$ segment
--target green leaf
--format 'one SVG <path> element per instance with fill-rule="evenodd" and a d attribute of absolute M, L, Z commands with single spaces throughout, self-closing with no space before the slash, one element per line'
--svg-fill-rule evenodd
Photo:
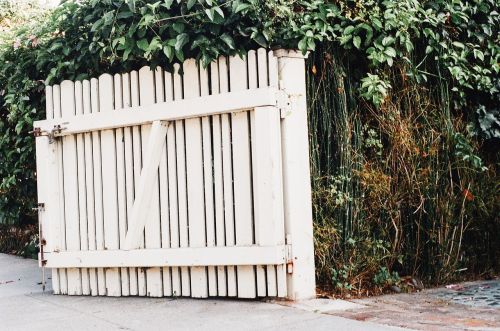
<path fill-rule="evenodd" d="M 183 23 L 179 22 L 174 22 L 172 26 L 173 30 L 177 32 L 178 33 L 183 33 L 185 29 L 185 25 Z"/>
<path fill-rule="evenodd" d="M 215 7 L 214 6 L 215 11 L 222 17 L 220 18 L 224 18 L 224 14 L 222 10 L 219 6 Z"/>
<path fill-rule="evenodd" d="M 266 38 L 261 34 L 258 34 L 253 38 L 256 43 L 263 47 L 267 47 L 268 46 Z"/>
<path fill-rule="evenodd" d="M 356 48 L 359 49 L 361 45 L 361 38 L 359 36 L 355 36 L 353 39 L 353 43 Z"/>
<path fill-rule="evenodd" d="M 236 6 L 236 10 L 235 8 L 234 13 L 238 13 L 249 8 L 250 6 L 250 4 L 244 3 L 240 3 Z"/>
<path fill-rule="evenodd" d="M 307 52 L 307 38 L 305 37 L 299 41 L 298 45 L 298 49 L 304 53 Z"/>
<path fill-rule="evenodd" d="M 188 0 L 187 3 L 187 9 L 189 10 L 196 4 L 197 0 Z"/>
<path fill-rule="evenodd" d="M 213 22 L 214 18 L 214 10 L 212 9 L 206 9 L 205 12 L 210 20 L 211 21 Z"/>
<path fill-rule="evenodd" d="M 164 6 L 168 9 L 170 9 L 172 5 L 174 0 L 164 0 Z"/>
<path fill-rule="evenodd" d="M 393 44 L 395 40 L 392 36 L 387 36 L 383 38 L 382 43 L 383 46 L 387 46 Z"/>
<path fill-rule="evenodd" d="M 166 56 L 170 62 L 171 60 L 172 62 L 174 55 L 174 49 L 171 47 L 167 45 L 166 45 L 164 46 L 163 47 L 163 51 Z"/>
<path fill-rule="evenodd" d="M 231 49 L 235 49 L 235 45 L 234 41 L 232 37 L 225 33 L 226 34 L 221 35 L 220 39 L 222 39 Z"/>
<path fill-rule="evenodd" d="M 474 49 L 473 51 L 474 57 L 477 59 L 481 59 L 479 60 L 484 61 L 484 56 L 483 52 L 477 49 Z"/>
<path fill-rule="evenodd" d="M 350 26 L 352 25 L 349 26 L 344 29 L 344 30 L 343 34 L 346 35 L 350 35 L 354 30 L 354 26 Z"/>
<path fill-rule="evenodd" d="M 176 38 L 175 49 L 177 52 L 181 51 L 184 46 L 189 40 L 189 35 L 185 33 L 180 33 Z"/>
<path fill-rule="evenodd" d="M 386 54 L 388 56 L 392 57 L 396 57 L 396 52 L 394 48 L 390 47 L 389 47 L 384 50 L 384 54 Z"/>
<path fill-rule="evenodd" d="M 149 45 L 149 43 L 147 39 L 145 38 L 143 38 L 137 41 L 137 47 L 142 50 L 145 51 L 148 49 Z"/>
<path fill-rule="evenodd" d="M 136 12 L 135 11 L 136 6 L 135 5 L 135 0 L 125 0 L 125 1 L 129 8 L 132 13 Z"/>

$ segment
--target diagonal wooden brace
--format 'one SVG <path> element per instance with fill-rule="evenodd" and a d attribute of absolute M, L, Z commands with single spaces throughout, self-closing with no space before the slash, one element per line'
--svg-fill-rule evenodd
<path fill-rule="evenodd" d="M 168 122 L 160 121 L 154 121 L 152 124 L 147 146 L 145 153 L 144 161 L 132 210 L 125 241 L 124 248 L 128 250 L 140 248 L 143 232 L 148 219 L 149 207 L 151 203 L 153 190 L 151 189 L 157 176 L 160 160 L 168 129 Z"/>

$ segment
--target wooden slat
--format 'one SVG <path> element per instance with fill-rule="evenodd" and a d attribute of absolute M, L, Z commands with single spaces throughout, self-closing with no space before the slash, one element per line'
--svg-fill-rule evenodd
<path fill-rule="evenodd" d="M 233 153 L 234 199 L 235 223 L 236 245 L 250 245 L 253 241 L 253 223 L 252 206 L 251 169 L 249 131 L 248 112 L 232 113 L 232 139 Z M 253 298 L 256 296 L 254 267 L 246 266 L 237 266 L 238 284 L 238 297 L 249 298 Z M 246 62 L 237 56 L 230 58 L 230 73 L 231 91 L 239 91 L 247 88 L 247 84 L 246 79 L 241 78 L 247 76 Z"/>
<path fill-rule="evenodd" d="M 59 190 L 59 177 L 58 162 L 59 158 L 58 154 L 60 147 L 58 143 L 48 144 L 47 140 L 48 147 L 47 145 L 47 168 L 52 170 L 50 173 L 50 177 L 47 177 L 45 184 L 51 183 L 47 186 L 46 201 L 43 201 L 46 205 L 47 218 L 45 218 L 48 230 L 45 235 L 47 239 L 47 251 L 59 250 L 61 240 L 60 236 L 61 232 L 60 227 L 60 204 L 59 206 L 61 192 Z M 46 118 L 51 120 L 54 116 L 54 103 L 53 86 L 46 86 Z M 61 294 L 60 287 L 59 270 L 55 268 L 51 270 L 52 280 L 52 286 L 54 294 Z"/>
<path fill-rule="evenodd" d="M 133 126 L 132 130 L 133 146 L 133 159 L 134 181 L 134 202 L 138 192 L 139 182 L 142 165 L 142 154 L 141 131 L 141 126 Z M 133 107 L 138 107 L 140 104 L 139 75 L 138 71 L 133 71 L 130 73 L 131 87 L 131 101 Z M 146 273 L 144 268 L 137 268 L 137 295 L 144 296 L 147 294 L 146 281 Z M 144 239 L 141 245 L 142 249 L 144 246 Z M 129 217 L 129 228 L 131 223 L 130 219 L 132 216 Z M 131 281 L 132 283 L 132 276 Z"/>
<path fill-rule="evenodd" d="M 178 206 L 179 228 L 179 243 L 180 247 L 188 247 L 188 235 L 187 204 L 185 150 L 185 145 L 184 120 L 179 120 L 175 122 L 176 159 L 177 169 L 177 196 Z M 183 97 L 183 91 L 182 78 L 180 74 L 180 66 L 176 63 L 174 66 L 173 80 L 174 86 L 174 97 L 176 101 L 180 101 Z M 190 276 L 189 269 L 185 267 L 181 267 L 181 296 L 190 296 L 191 292 L 190 285 Z"/>
<path fill-rule="evenodd" d="M 80 232 L 79 217 L 78 194 L 77 149 L 75 136 L 67 136 L 62 139 L 63 152 L 64 196 L 65 227 L 66 239 L 66 249 L 73 251 L 80 249 Z M 66 80 L 61 83 L 61 112 L 63 117 L 67 118 L 75 116 L 75 97 L 74 82 Z M 82 295 L 82 288 L 80 270 L 76 269 L 67 269 L 68 295 Z"/>
<path fill-rule="evenodd" d="M 212 120 L 213 146 L 213 160 L 214 182 L 214 200 L 216 236 L 216 247 L 226 246 L 225 245 L 224 205 L 223 186 L 222 150 L 221 125 L 221 115 L 213 115 Z M 216 271 L 217 273 L 217 292 L 218 296 L 227 296 L 226 269 L 224 266 L 218 266 Z M 212 94 L 220 94 L 220 89 L 219 65 L 218 61 L 211 62 L 211 72 Z"/>
<path fill-rule="evenodd" d="M 150 216 L 153 213 L 144 211 L 149 211 L 154 208 L 153 203 L 154 199 L 158 197 L 151 188 L 157 183 L 157 171 L 160 161 L 161 153 L 167 132 L 167 123 L 158 122 L 154 122 L 152 126 L 148 131 L 148 136 L 144 135 L 143 140 L 144 144 L 143 148 L 144 152 L 144 166 L 142 168 L 135 199 L 129 224 L 129 228 L 125 240 L 125 249 L 136 249 L 142 246 L 142 235 L 145 227 L 148 227 L 152 221 Z M 145 213 L 149 217 L 144 217 Z"/>
<path fill-rule="evenodd" d="M 224 197 L 225 227 L 226 246 L 232 246 L 236 245 L 235 238 L 234 220 L 233 179 L 232 150 L 231 141 L 231 120 L 229 114 L 221 114 L 221 120 L 222 160 L 223 167 Z M 221 93 L 230 92 L 229 81 L 229 69 L 227 63 L 227 58 L 223 57 L 219 57 L 219 81 Z M 236 270 L 234 266 L 227 266 L 227 296 L 237 296 L 237 285 Z"/>
<path fill-rule="evenodd" d="M 228 93 L 184 100 L 177 100 L 174 102 L 166 102 L 155 104 L 148 106 L 135 106 L 122 110 L 119 117 L 104 112 L 91 116 L 79 116 L 75 118 L 66 118 L 55 120 L 51 120 L 35 121 L 34 126 L 46 130 L 50 130 L 56 125 L 64 123 L 64 129 L 60 133 L 56 133 L 56 136 L 62 136 L 85 132 L 138 125 L 149 124 L 156 120 L 169 121 L 228 113 L 231 113 L 263 106 L 276 106 L 279 93 L 275 88 L 264 88 L 256 90 Z"/>
<path fill-rule="evenodd" d="M 205 220 L 203 178 L 203 165 L 201 125 L 200 118 L 185 119 L 185 134 L 186 168 L 187 203 L 189 238 L 188 247 L 202 247 L 206 245 L 205 234 Z M 194 59 L 189 59 L 183 63 L 184 79 L 184 99 L 199 97 L 199 84 L 198 69 Z M 205 268 L 201 267 L 193 267 L 191 270 L 191 297 L 208 297 L 207 280 L 207 274 Z"/>
<path fill-rule="evenodd" d="M 133 158 L 132 162 L 133 166 L 134 192 L 133 199 L 137 196 L 138 185 L 142 166 L 141 153 L 142 148 L 141 143 L 141 130 L 139 126 L 134 126 L 131 131 Z M 130 273 L 131 291 L 131 295 L 139 295 L 144 296 L 146 293 L 146 279 L 145 270 L 142 268 L 132 269 Z M 139 76 L 137 71 L 132 71 L 130 74 L 130 81 L 131 101 L 132 107 L 139 107 Z M 130 211 L 129 218 L 129 227 L 130 225 L 130 220 L 132 211 Z"/>
<path fill-rule="evenodd" d="M 256 237 L 256 243 L 263 246 L 270 245 L 280 245 L 284 244 L 284 227 L 282 181 L 280 116 L 278 108 L 267 107 L 269 108 L 256 108 L 251 114 L 252 142 L 252 155 L 255 221 Z M 274 296 L 278 295 L 276 273 L 276 269 L 271 266 L 267 266 L 267 277 L 268 281 L 267 286 L 269 296 Z M 284 265 L 278 267 L 284 270 Z"/>
<path fill-rule="evenodd" d="M 102 130 L 101 135 L 102 180 L 103 196 L 104 237 L 104 248 L 107 250 L 119 249 L 119 232 L 117 184 L 115 134 L 114 130 Z M 101 113 L 107 112 L 112 113 L 114 108 L 114 96 L 113 77 L 107 73 L 99 77 L 99 108 Z M 109 296 L 121 296 L 121 288 L 120 271 L 116 268 L 109 268 L 105 270 L 106 276 L 106 294 Z"/>
<path fill-rule="evenodd" d="M 268 54 L 266 50 L 261 48 L 257 51 L 258 73 L 258 84 L 259 88 L 260 88 L 270 85 L 270 80 L 268 64 Z M 276 266 L 269 265 L 265 267 L 267 287 L 266 285 L 267 296 L 277 296 L 277 291 Z M 256 219 L 261 216 L 255 214 L 256 232 L 256 237 L 257 241 L 260 231 L 256 224 L 260 221 Z M 255 114 L 254 114 L 252 131 L 255 132 L 256 131 L 255 124 Z M 275 77 L 271 79 L 274 84 L 274 80 L 278 81 L 276 76 L 277 72 L 272 73 Z M 254 185 L 260 181 L 254 174 Z M 254 196 L 256 199 L 259 193 L 256 191 L 254 191 Z M 257 160 L 255 154 L 253 156 L 253 160 Z M 272 64 L 274 60 L 271 60 L 271 66 Z M 277 153 L 281 154 L 281 150 Z M 254 205 L 256 202 L 254 199 Z M 277 64 L 274 62 L 275 66 Z M 259 291 L 262 292 L 262 289 Z M 259 270 L 258 275 L 259 277 Z"/>
<path fill-rule="evenodd" d="M 61 141 L 57 143 L 57 167 L 56 167 L 58 174 L 59 196 L 59 214 L 57 219 L 59 220 L 59 241 L 55 243 L 58 245 L 57 249 L 66 250 L 65 222 L 64 205 L 64 182 L 63 178 L 64 174 L 63 163 L 63 142 Z M 61 90 L 59 85 L 53 85 L 53 92 L 54 119 L 62 119 L 61 104 Z M 59 294 L 68 294 L 67 270 L 65 269 L 58 270 L 59 276 Z"/>
<path fill-rule="evenodd" d="M 80 244 L 81 250 L 88 250 L 88 230 L 87 217 L 86 194 L 86 171 L 85 166 L 86 162 L 85 153 L 85 141 L 84 134 L 78 134 L 76 137 L 78 186 L 78 200 L 79 220 Z M 84 115 L 83 104 L 83 87 L 82 82 L 76 80 L 75 85 L 75 115 Z M 84 295 L 89 295 L 90 293 L 89 269 L 84 268 L 80 270 L 81 275 L 82 293 Z"/>
<path fill-rule="evenodd" d="M 134 199 L 134 166 L 133 151 L 132 132 L 132 128 L 128 127 L 123 129 L 124 158 L 126 201 L 126 224 L 125 229 L 121 229 L 121 233 L 120 242 L 123 248 L 127 229 L 128 231 L 128 222 L 131 216 Z M 130 74 L 126 73 L 122 75 L 122 82 L 123 90 L 122 88 L 123 103 L 124 107 L 132 107 Z M 138 295 L 137 282 L 137 268 L 128 268 L 127 272 L 128 280 L 129 295 Z M 122 278 L 124 273 L 122 269 Z"/>
<path fill-rule="evenodd" d="M 47 267 L 51 268 L 58 267 L 121 267 L 142 266 L 146 267 L 177 266 L 193 267 L 204 266 L 237 265 L 250 266 L 257 264 L 282 264 L 286 262 L 286 246 L 235 246 L 233 247 L 201 247 L 197 248 L 191 247 L 184 248 L 158 249 L 121 250 L 93 251 L 61 252 L 57 252 L 47 253 L 48 258 Z"/>
<path fill-rule="evenodd" d="M 279 81 L 278 74 L 279 70 L 278 65 L 278 61 L 276 57 L 273 52 L 274 51 L 270 51 L 268 54 L 268 72 L 269 76 L 268 80 L 269 82 L 269 86 L 272 87 L 279 88 Z"/>
<path fill-rule="evenodd" d="M 95 197 L 94 192 L 93 144 L 91 133 L 84 133 L 85 174 L 86 205 L 87 215 L 88 250 L 96 250 L 96 222 L 95 205 L 94 201 Z M 82 84 L 83 100 L 83 112 L 86 116 L 92 113 L 91 94 L 91 86 L 90 81 L 84 80 Z M 98 295 L 97 269 L 93 268 L 88 269 L 89 277 L 90 294 L 94 296 Z"/>
<path fill-rule="evenodd" d="M 124 242 L 127 228 L 127 208 L 126 185 L 125 160 L 125 141 L 124 132 L 129 128 L 117 128 L 115 132 L 116 164 L 117 180 L 118 215 L 119 237 L 119 247 L 121 250 L 124 246 Z M 119 74 L 114 74 L 114 109 L 119 110 L 124 108 L 124 94 L 129 91 L 125 92 L 122 80 L 122 76 Z M 130 295 L 130 284 L 128 268 L 122 268 L 120 271 L 121 287 L 121 295 L 126 296 Z"/>
<path fill-rule="evenodd" d="M 165 141 L 162 148 L 159 169 L 159 190 L 160 208 L 161 248 L 170 248 L 170 230 L 169 207 L 168 176 L 167 153 L 167 145 Z M 155 72 L 156 102 L 165 102 L 165 100 L 172 100 L 172 78 L 169 72 L 164 72 L 162 68 L 158 67 Z M 163 296 L 172 296 L 172 289 L 170 269 L 169 267 L 163 267 L 162 272 Z M 171 125 L 169 130 L 172 130 L 173 125 Z"/>
<path fill-rule="evenodd" d="M 167 131 L 167 160 L 168 182 L 168 195 L 170 230 L 170 247 L 174 248 L 178 248 L 180 244 L 179 239 L 178 197 L 177 189 L 176 144 L 176 128 L 177 122 Z M 180 269 L 176 267 L 171 268 L 172 296 L 181 296 L 181 280 Z M 166 96 L 171 101 L 174 97 L 173 74 L 165 72 L 165 91 Z M 181 95 L 183 93 L 177 93 Z"/>
<path fill-rule="evenodd" d="M 213 176 L 212 153 L 212 143 L 211 118 L 207 116 L 201 118 L 202 130 L 203 158 L 204 197 L 205 199 L 205 212 L 206 244 L 209 248 L 215 246 L 215 221 L 214 217 Z M 209 73 L 207 68 L 199 67 L 200 79 L 200 96 L 209 96 Z M 217 282 L 216 267 L 208 267 L 208 294 L 211 296 L 217 296 Z"/>
<path fill-rule="evenodd" d="M 249 88 L 250 90 L 259 88 L 259 79 L 262 79 L 262 71 L 261 67 L 267 68 L 267 63 L 262 64 L 260 60 L 257 66 L 257 56 L 256 51 L 252 50 L 248 52 L 248 74 Z M 257 296 L 266 296 L 267 292 L 266 287 L 266 272 L 264 266 L 256 266 L 256 276 L 257 292 Z M 253 147 L 253 134 L 254 130 L 251 130 L 251 134 L 250 134 L 252 141 L 251 143 Z M 252 147 L 252 159 L 256 158 L 253 153 L 253 149 Z M 253 180 L 255 187 L 255 176 Z M 267 74 L 265 76 L 267 79 Z"/>
<path fill-rule="evenodd" d="M 94 206 L 95 218 L 96 250 L 104 250 L 104 226 L 103 203 L 103 199 L 102 192 L 103 188 L 102 179 L 102 175 L 101 140 L 100 132 L 93 132 L 92 135 L 93 169 L 94 177 L 93 175 L 94 183 Z M 100 112 L 99 91 L 99 81 L 94 78 L 90 80 L 91 94 L 91 104 L 92 114 L 96 114 Z M 97 271 L 98 295 L 106 295 L 106 276 L 103 268 L 99 268 Z"/>
<path fill-rule="evenodd" d="M 144 174 L 151 176 L 151 181 L 144 191 L 148 195 L 147 199 L 148 207 L 138 210 L 140 216 L 143 220 L 147 220 L 140 232 L 144 231 L 146 248 L 161 248 L 159 191 L 158 174 L 158 168 L 162 147 L 165 142 L 166 131 L 167 127 L 159 125 L 159 134 L 157 137 L 149 134 L 153 132 L 150 125 L 143 125 L 141 128 L 141 134 L 143 154 L 143 169 L 141 172 L 141 181 Z M 140 106 L 149 106 L 155 104 L 155 81 L 154 72 L 148 67 L 144 67 L 139 70 L 139 80 L 140 102 Z M 162 281 L 161 270 L 158 268 L 151 268 L 146 270 L 146 277 L 147 295 L 157 297 L 162 295 Z M 151 168 L 145 168 L 149 165 L 148 160 L 149 148 L 154 148 L 154 166 Z M 136 225 L 136 220 L 134 212 L 136 203 L 134 203 L 134 208 L 129 231 Z M 140 192 L 136 197 L 136 201 L 141 198 Z M 140 239 L 140 235 L 138 232 L 135 238 Z M 149 142 L 153 138 L 159 140 Z M 157 144 L 160 148 L 156 149 Z M 138 191 L 141 192 L 141 186 Z"/>

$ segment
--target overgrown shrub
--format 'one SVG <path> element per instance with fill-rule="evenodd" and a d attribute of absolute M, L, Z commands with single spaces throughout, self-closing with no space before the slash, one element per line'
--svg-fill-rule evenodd
<path fill-rule="evenodd" d="M 225 0 L 163 0 L 159 1 L 129 0 L 84 0 L 65 2 L 41 22 L 27 23 L 13 32 L 0 37 L 0 222 L 17 223 L 34 221 L 35 186 L 33 138 L 28 134 L 34 120 L 44 117 L 44 83 L 53 84 L 65 79 L 75 80 L 137 68 L 147 63 L 169 67 L 175 62 L 194 56 L 205 65 L 220 54 L 231 55 L 258 47 L 285 47 L 311 51 L 308 74 L 316 242 L 319 279 L 323 285 L 354 289 L 378 284 L 385 271 L 422 275 L 436 283 L 457 276 L 457 270 L 468 267 L 483 270 L 495 264 L 498 222 L 498 165 L 500 60 L 498 3 L 494 0 L 414 0 L 392 1 L 370 0 Z M 478 246 L 473 243 L 477 237 L 485 237 Z"/>

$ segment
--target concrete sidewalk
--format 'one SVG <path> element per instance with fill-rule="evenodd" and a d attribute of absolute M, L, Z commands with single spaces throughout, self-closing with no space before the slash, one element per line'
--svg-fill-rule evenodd
<path fill-rule="evenodd" d="M 36 261 L 0 254 L 0 330 L 181 330 L 334 330 L 405 330 L 368 322 L 357 321 L 341 317 L 323 314 L 276 304 L 257 301 L 213 299 L 209 300 L 125 297 L 121 298 L 56 296 L 51 293 L 50 287 L 43 293 L 41 287 L 41 273 Z"/>

